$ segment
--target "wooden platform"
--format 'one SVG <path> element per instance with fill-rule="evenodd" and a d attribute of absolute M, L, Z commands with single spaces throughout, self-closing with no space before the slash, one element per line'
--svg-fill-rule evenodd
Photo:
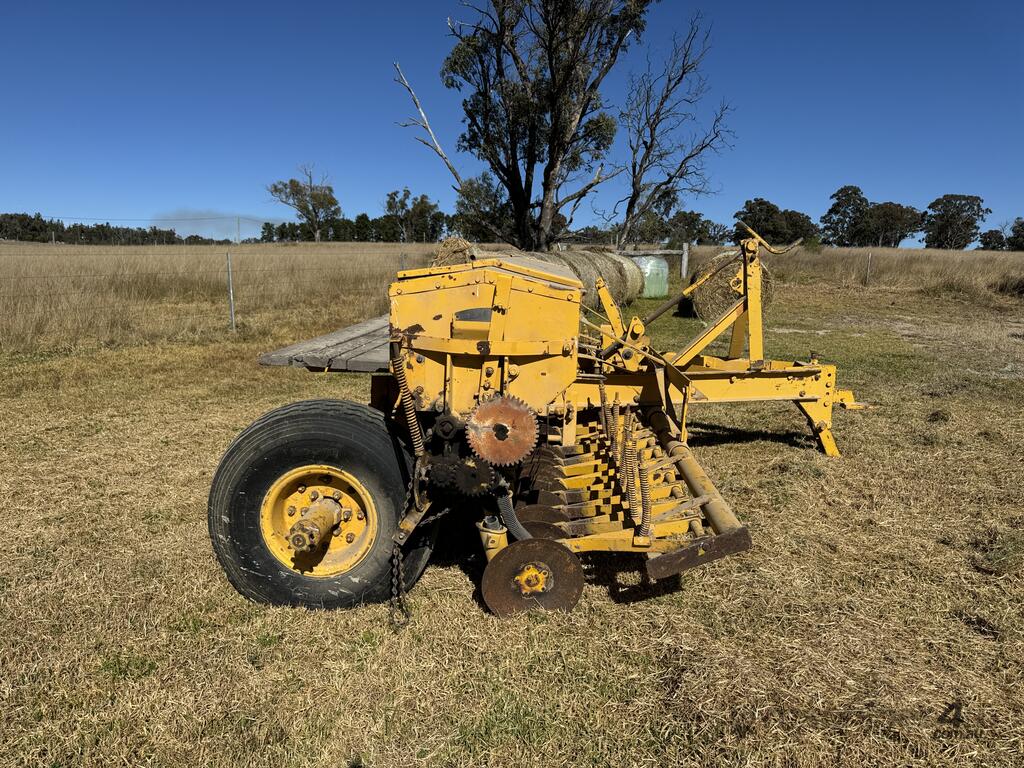
<path fill-rule="evenodd" d="M 388 370 L 390 332 L 389 318 L 385 315 L 271 352 L 263 354 L 259 359 L 260 365 L 273 366 L 295 366 L 317 371 L 375 372 Z"/>

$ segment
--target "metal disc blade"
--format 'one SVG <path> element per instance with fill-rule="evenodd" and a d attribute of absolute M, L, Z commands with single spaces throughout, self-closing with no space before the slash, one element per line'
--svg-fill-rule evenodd
<path fill-rule="evenodd" d="M 533 538 L 555 540 L 568 538 L 569 534 L 564 530 L 555 524 L 541 521 L 531 521 L 522 523 Z"/>
<path fill-rule="evenodd" d="M 584 583 L 583 569 L 577 557 L 564 546 L 548 539 L 533 538 L 514 542 L 498 552 L 485 569 L 481 586 L 482 596 L 486 605 L 495 615 L 502 617 L 533 610 L 571 611 L 579 601 Z M 526 568 L 531 566 L 547 569 L 551 576 L 550 587 L 545 592 L 525 594 L 515 579 Z"/>
<path fill-rule="evenodd" d="M 570 519 L 569 515 L 563 511 L 552 507 L 536 504 L 530 504 L 522 507 L 516 510 L 516 517 L 523 523 L 533 522 L 556 523 L 568 522 Z"/>

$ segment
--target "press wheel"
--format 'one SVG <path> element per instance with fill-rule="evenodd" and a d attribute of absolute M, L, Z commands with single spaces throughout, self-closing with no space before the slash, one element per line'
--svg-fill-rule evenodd
<path fill-rule="evenodd" d="M 583 569 L 577 557 L 564 546 L 550 539 L 533 538 L 513 542 L 498 552 L 488 564 L 483 575 L 481 590 L 485 604 L 496 616 L 505 617 L 518 613 L 538 609 L 569 612 L 575 607 L 581 597 L 584 581 Z"/>

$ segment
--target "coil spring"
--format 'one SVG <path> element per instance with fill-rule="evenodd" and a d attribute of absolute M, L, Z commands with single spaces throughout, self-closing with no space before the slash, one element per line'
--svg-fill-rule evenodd
<path fill-rule="evenodd" d="M 616 394 L 612 408 L 611 423 L 609 424 L 610 438 L 610 448 L 612 456 L 618 460 L 618 439 L 620 408 L 618 394 Z"/>
<path fill-rule="evenodd" d="M 635 477 L 636 473 L 637 457 L 636 446 L 633 435 L 633 420 L 631 411 L 627 410 L 624 420 L 623 439 L 624 464 L 627 497 L 629 502 L 630 514 L 635 520 L 637 515 L 638 504 L 636 481 Z"/>
<path fill-rule="evenodd" d="M 635 459 L 637 466 L 637 472 L 639 479 L 639 483 L 642 512 L 639 533 L 642 536 L 650 536 L 651 520 L 651 505 L 649 475 L 648 468 L 641 462 Z M 634 457 L 636 457 L 636 447 L 634 442 L 633 451 Z"/>
<path fill-rule="evenodd" d="M 408 387 L 403 363 L 397 352 L 393 352 L 391 360 L 392 371 L 399 386 L 402 405 L 414 453 L 417 458 L 424 454 L 424 440 L 422 431 L 417 418 L 414 401 Z"/>
<path fill-rule="evenodd" d="M 605 385 L 604 381 L 600 380 L 598 386 L 599 390 L 600 404 L 599 414 L 602 431 L 607 445 L 609 438 L 609 428 L 610 414 Z"/>

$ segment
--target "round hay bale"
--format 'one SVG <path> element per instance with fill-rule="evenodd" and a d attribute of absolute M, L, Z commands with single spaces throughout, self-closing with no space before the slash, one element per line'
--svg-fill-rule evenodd
<path fill-rule="evenodd" d="M 709 269 L 723 268 L 696 290 L 691 298 L 695 314 L 706 323 L 711 323 L 720 317 L 738 301 L 741 295 L 740 291 L 733 287 L 733 283 L 742 267 L 742 260 L 738 258 L 739 250 L 727 250 L 711 259 L 691 280 Z M 763 310 L 767 310 L 772 302 L 774 294 L 774 276 L 762 260 L 762 302 Z M 735 263 L 722 267 L 723 264 L 731 261 Z"/>
<path fill-rule="evenodd" d="M 447 266 L 467 262 L 476 258 L 477 250 L 470 242 L 460 237 L 448 237 L 441 242 L 432 262 L 432 266 Z"/>
<path fill-rule="evenodd" d="M 583 300 L 586 306 L 596 308 L 599 304 L 596 287 L 597 277 L 603 278 L 616 302 L 621 305 L 628 305 L 641 294 L 643 286 L 643 277 L 638 267 L 629 259 L 613 253 L 607 253 L 588 250 L 570 250 L 557 252 L 524 252 L 508 255 L 512 257 L 519 256 L 566 267 L 583 283 L 585 292 Z M 488 256 L 497 255 L 488 252 Z"/>
<path fill-rule="evenodd" d="M 509 259 L 526 258 L 567 268 L 583 283 L 585 291 L 583 301 L 588 307 L 597 308 L 599 304 L 596 287 L 597 277 L 603 278 L 616 302 L 621 305 L 631 304 L 643 291 L 643 275 L 635 263 L 629 258 L 610 252 L 587 250 L 575 250 L 544 252 L 524 252 L 511 247 L 489 248 L 483 252 L 462 238 L 447 238 L 440 245 L 432 263 L 433 266 L 444 266 L 465 262 L 479 258 L 492 258 Z"/>

